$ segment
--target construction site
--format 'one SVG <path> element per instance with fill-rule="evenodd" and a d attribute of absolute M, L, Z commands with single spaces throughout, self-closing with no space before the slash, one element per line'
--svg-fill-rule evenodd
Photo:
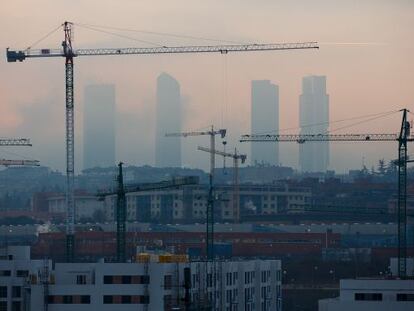
<path fill-rule="evenodd" d="M 0 159 L 0 222 L 0 311 L 59 311 L 100 309 L 105 310 L 160 310 L 263 311 L 318 310 L 323 311 L 377 309 L 413 310 L 414 306 L 414 172 L 409 166 L 412 161 L 408 148 L 414 139 L 411 130 L 413 113 L 406 107 L 380 113 L 376 112 L 330 121 L 326 76 L 307 76 L 303 78 L 299 109 L 299 126 L 279 130 L 279 87 L 266 80 L 254 80 L 251 84 L 251 129 L 242 129 L 242 136 L 225 126 L 223 107 L 221 126 L 211 125 L 193 130 L 182 130 L 181 114 L 176 112 L 181 101 L 180 86 L 172 76 L 160 74 L 157 80 L 157 123 L 164 123 L 156 131 L 155 166 L 135 166 L 120 157 L 115 145 L 114 127 L 105 118 L 114 114 L 115 88 L 104 84 L 85 88 L 85 97 L 101 104 L 95 127 L 88 123 L 86 107 L 84 119 L 84 170 L 79 169 L 76 155 L 75 100 L 77 96 L 75 64 L 79 60 L 91 61 L 99 56 L 114 59 L 163 55 L 218 54 L 225 58 L 225 98 L 228 92 L 227 58 L 234 54 L 259 54 L 309 53 L 309 59 L 324 49 L 315 41 L 287 43 L 246 43 L 228 42 L 217 45 L 162 45 L 150 47 L 100 48 L 93 43 L 90 48 L 75 48 L 74 29 L 85 29 L 128 39 L 130 29 L 103 27 L 66 21 L 27 49 L 6 48 L 7 66 L 20 66 L 23 73 L 25 64 L 35 60 L 42 64 L 54 60 L 54 70 L 64 72 L 64 117 L 65 173 L 50 169 L 39 159 Z M 349 147 L 382 145 L 392 148 L 393 157 L 388 163 L 381 157 L 377 168 L 367 169 L 363 157 L 362 168 L 341 174 L 329 169 L 330 147 L 337 143 Z M 298 145 L 300 170 L 281 165 L 278 149 L 290 148 L 288 142 Z M 191 147 L 191 155 L 205 162 L 206 170 L 184 166 L 181 156 L 184 141 L 195 142 Z M 27 151 L 33 145 L 29 138 L 0 138 L 0 148 L 22 148 Z M 53 48 L 37 47 L 42 41 L 57 33 L 63 41 Z M 372 131 L 355 132 L 356 126 L 378 120 Z M 383 130 L 388 119 L 393 116 L 392 131 Z M 162 102 L 177 106 L 164 109 Z M 113 147 L 105 149 L 107 141 L 113 141 Z M 162 33 L 177 38 L 186 36 Z M 164 86 L 168 93 L 159 90 Z"/>

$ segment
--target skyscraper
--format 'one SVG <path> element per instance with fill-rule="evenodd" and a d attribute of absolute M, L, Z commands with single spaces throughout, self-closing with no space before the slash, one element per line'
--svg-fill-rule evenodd
<path fill-rule="evenodd" d="M 253 134 L 268 133 L 277 134 L 279 129 L 279 87 L 268 80 L 253 80 L 251 86 L 251 133 Z M 251 164 L 254 165 L 260 164 L 271 165 L 279 165 L 279 150 L 278 143 L 269 143 L 251 142 Z"/>
<path fill-rule="evenodd" d="M 84 94 L 84 106 L 83 149 L 84 169 L 96 167 L 109 167 L 115 165 L 115 86 L 111 84 L 100 84 L 96 85 L 89 85 L 85 87 Z"/>
<path fill-rule="evenodd" d="M 165 137 L 165 134 L 169 132 L 181 132 L 181 104 L 180 85 L 173 77 L 166 73 L 161 73 L 157 79 L 156 102 L 156 135 L 155 158 L 155 165 L 158 167 L 181 167 L 181 141 L 180 137 Z"/>
<path fill-rule="evenodd" d="M 308 76 L 303 78 L 302 83 L 302 93 L 300 96 L 300 134 L 326 134 L 328 130 L 329 114 L 329 96 L 326 92 L 326 76 Z M 329 142 L 307 142 L 300 145 L 300 167 L 303 172 L 324 172 L 327 170 L 329 162 Z"/>

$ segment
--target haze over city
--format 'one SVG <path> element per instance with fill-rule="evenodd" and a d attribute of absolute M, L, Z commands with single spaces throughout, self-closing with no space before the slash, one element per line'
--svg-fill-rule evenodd
<path fill-rule="evenodd" d="M 208 1 L 168 1 L 116 1 L 42 1 L 36 4 L 26 1 L 15 1 L 4 4 L 0 13 L 0 55 L 4 60 L 6 46 L 15 49 L 26 48 L 65 20 L 88 25 L 97 25 L 183 35 L 227 41 L 256 43 L 318 41 L 321 49 L 308 51 L 289 51 L 219 55 L 165 55 L 81 58 L 75 60 L 75 137 L 76 171 L 82 170 L 84 88 L 90 84 L 103 83 L 116 84 L 116 160 L 136 165 L 154 165 L 156 78 L 163 72 L 170 74 L 180 83 L 182 99 L 182 130 L 194 130 L 214 124 L 228 129 L 228 146 L 237 145 L 242 152 L 250 152 L 249 144 L 237 144 L 240 135 L 250 132 L 251 81 L 266 79 L 279 86 L 279 129 L 298 127 L 299 105 L 302 77 L 309 75 L 323 75 L 327 77 L 327 92 L 330 98 L 330 121 L 395 110 L 412 106 L 414 74 L 412 31 L 414 24 L 414 4 L 410 1 L 302 1 Z M 30 150 L 7 149 L 26 157 L 40 160 L 41 164 L 65 171 L 64 146 L 64 63 L 62 58 L 48 61 L 30 61 L 14 66 L 0 61 L 0 124 L 1 136 L 30 137 L 34 145 Z M 382 158 L 389 160 L 397 157 L 394 143 L 353 145 L 332 143 L 329 169 L 340 171 L 361 167 L 363 161 L 369 167 Z M 75 25 L 74 46 L 78 48 L 144 46 L 149 44 L 115 37 Z M 182 165 L 189 167 L 208 168 L 208 154 L 198 154 L 196 147 L 207 143 L 202 137 L 182 141 Z M 126 36 L 162 45 L 212 44 L 217 42 L 123 31 L 117 31 Z M 392 117 L 337 132 L 398 132 L 400 115 L 395 113 Z M 279 163 L 298 168 L 298 146 L 294 144 L 280 144 Z M 63 31 L 59 30 L 34 47 L 58 48 L 63 38 Z"/>

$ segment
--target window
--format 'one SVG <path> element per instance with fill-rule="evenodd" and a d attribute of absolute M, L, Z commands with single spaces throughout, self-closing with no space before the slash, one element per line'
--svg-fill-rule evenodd
<path fill-rule="evenodd" d="M 172 299 L 171 295 L 164 295 L 163 299 L 164 301 L 164 310 L 171 310 L 172 303 Z"/>
<path fill-rule="evenodd" d="M 414 301 L 414 294 L 410 294 L 402 293 L 401 294 L 397 294 L 396 300 L 399 301 Z"/>
<path fill-rule="evenodd" d="M 127 295 L 123 295 L 121 299 L 121 303 L 124 304 L 131 304 L 132 301 L 131 296 Z"/>
<path fill-rule="evenodd" d="M 21 311 L 21 302 L 19 301 L 13 301 L 12 304 L 12 311 Z"/>
<path fill-rule="evenodd" d="M 355 293 L 355 300 L 358 301 L 382 301 L 382 294 L 380 293 Z"/>
<path fill-rule="evenodd" d="M 0 286 L 0 298 L 7 298 L 7 286 Z"/>
<path fill-rule="evenodd" d="M 86 283 L 86 275 L 77 275 L 77 279 L 76 284 L 81 285 L 87 284 Z"/>
<path fill-rule="evenodd" d="M 21 296 L 21 287 L 19 286 L 13 286 L 12 289 L 12 297 L 15 298 L 20 298 Z"/>
<path fill-rule="evenodd" d="M 27 270 L 17 270 L 16 273 L 16 277 L 28 277 L 29 275 L 29 271 Z"/>
<path fill-rule="evenodd" d="M 103 303 L 106 304 L 112 304 L 113 298 L 112 300 L 113 296 L 111 295 L 104 295 L 103 298 Z"/>
<path fill-rule="evenodd" d="M 73 296 L 66 295 L 64 296 L 63 297 L 63 303 L 66 304 L 72 304 L 73 302 Z"/>
<path fill-rule="evenodd" d="M 7 301 L 0 301 L 0 311 L 7 311 Z"/>
<path fill-rule="evenodd" d="M 164 289 L 166 290 L 170 290 L 172 287 L 172 276 L 170 275 L 165 275 L 164 278 Z"/>
<path fill-rule="evenodd" d="M 112 284 L 112 276 L 105 275 L 104 278 L 104 284 Z"/>
<path fill-rule="evenodd" d="M 11 271 L 9 270 L 0 270 L 0 276 L 11 276 Z"/>
<path fill-rule="evenodd" d="M 149 284 L 149 276 L 143 275 L 105 275 L 104 278 L 104 284 Z"/>
<path fill-rule="evenodd" d="M 124 275 L 123 277 L 122 275 L 122 284 L 131 284 L 132 278 L 132 277 L 128 275 Z"/>
<path fill-rule="evenodd" d="M 149 296 L 132 295 L 104 295 L 103 298 L 103 303 L 106 304 L 149 304 Z"/>

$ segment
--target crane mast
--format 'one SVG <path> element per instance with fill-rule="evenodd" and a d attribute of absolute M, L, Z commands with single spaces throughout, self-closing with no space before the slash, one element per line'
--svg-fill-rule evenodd
<path fill-rule="evenodd" d="M 398 198 L 397 202 L 398 230 L 398 276 L 404 279 L 407 275 L 406 261 L 407 253 L 407 206 L 407 162 L 409 162 L 407 155 L 407 142 L 413 142 L 414 138 L 410 133 L 410 124 L 407 120 L 407 109 L 402 109 L 402 119 L 400 133 L 396 134 L 383 133 L 379 134 L 296 134 L 274 135 L 266 134 L 254 135 L 242 135 L 239 142 L 296 142 L 302 144 L 308 142 L 335 141 L 340 142 L 387 142 L 394 141 L 398 142 Z"/>
<path fill-rule="evenodd" d="M 66 105 L 66 157 L 67 167 L 66 194 L 67 214 L 66 237 L 66 258 L 69 263 L 75 261 L 75 256 L 74 252 L 75 246 L 75 225 L 74 176 L 74 170 L 75 166 L 74 159 L 74 58 L 82 56 L 136 55 L 155 54 L 177 54 L 200 53 L 217 53 L 226 54 L 230 52 L 256 52 L 265 51 L 288 50 L 319 49 L 317 42 L 287 43 L 265 44 L 238 44 L 207 46 L 181 46 L 169 47 L 165 46 L 146 48 L 108 48 L 86 49 L 74 49 L 72 45 L 73 41 L 73 23 L 67 21 L 62 24 L 64 33 L 64 38 L 61 49 L 53 49 L 45 48 L 39 49 L 11 50 L 7 47 L 6 54 L 7 62 L 21 62 L 29 58 L 42 58 L 65 57 L 65 63 Z"/>
<path fill-rule="evenodd" d="M 400 278 L 405 278 L 407 275 L 407 236 L 407 211 L 406 207 L 407 195 L 407 162 L 408 158 L 407 153 L 407 141 L 413 141 L 409 139 L 410 135 L 410 124 L 407 120 L 407 109 L 403 109 L 403 115 L 400 132 L 398 139 L 398 212 L 398 274 Z"/>
<path fill-rule="evenodd" d="M 210 150 L 214 151 L 210 153 L 210 162 L 209 185 L 208 200 L 207 204 L 206 219 L 206 250 L 207 260 L 211 261 L 214 260 L 214 200 L 213 193 L 215 161 L 215 136 L 219 134 L 223 140 L 226 134 L 226 129 L 221 129 L 215 130 L 213 124 L 210 131 L 206 131 L 194 132 L 172 133 L 167 133 L 165 137 L 176 137 L 180 136 L 184 137 L 193 136 L 201 136 L 206 135 L 210 136 Z"/>
<path fill-rule="evenodd" d="M 233 159 L 233 187 L 233 216 L 235 224 L 240 222 L 240 196 L 239 189 L 240 191 L 239 182 L 239 161 L 240 159 L 242 164 L 245 163 L 247 156 L 243 154 L 238 153 L 236 147 L 233 154 L 222 151 L 214 150 L 207 148 L 199 146 L 198 149 L 199 150 L 222 156 L 224 158 L 229 157 Z"/>
<path fill-rule="evenodd" d="M 127 213 L 126 202 L 126 193 L 147 191 L 165 189 L 177 188 L 181 186 L 199 184 L 199 178 L 194 176 L 177 177 L 170 180 L 152 183 L 133 185 L 124 185 L 123 176 L 123 164 L 121 161 L 118 165 L 117 187 L 116 190 L 98 193 L 97 197 L 104 198 L 107 196 L 117 195 L 116 206 L 116 224 L 117 252 L 116 256 L 117 258 L 117 262 L 126 262 L 126 217 Z"/>

